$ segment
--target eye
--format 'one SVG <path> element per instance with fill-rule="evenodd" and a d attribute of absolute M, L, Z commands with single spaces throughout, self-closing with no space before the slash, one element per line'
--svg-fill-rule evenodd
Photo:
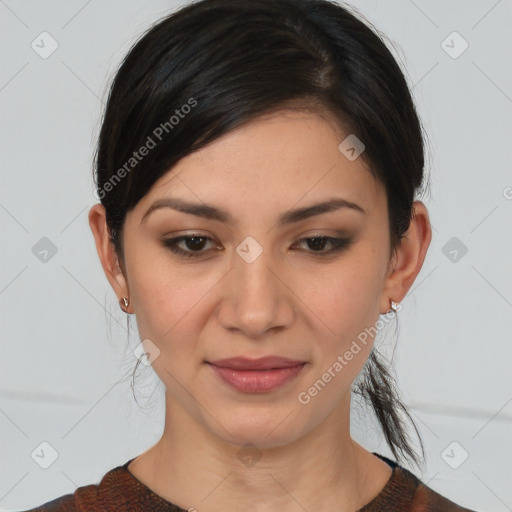
<path fill-rule="evenodd" d="M 207 250 L 203 250 L 209 242 L 213 242 L 212 238 L 196 233 L 163 240 L 162 243 L 174 253 L 187 258 L 197 258 L 202 256 L 209 252 L 221 250 L 219 248 Z M 318 236 L 303 238 L 291 247 L 296 247 L 305 242 L 308 248 L 306 251 L 319 256 L 326 256 L 344 250 L 352 243 L 352 239 L 346 238 L 340 238 L 318 235 Z M 325 246 L 330 246 L 330 249 L 325 250 Z"/>
<path fill-rule="evenodd" d="M 164 246 L 168 247 L 174 253 L 187 257 L 199 257 L 204 253 L 210 251 L 202 251 L 207 241 L 213 242 L 213 240 L 209 237 L 198 234 L 193 234 L 191 235 L 186 235 L 164 240 L 163 241 Z"/>
<path fill-rule="evenodd" d="M 308 247 L 314 248 L 312 250 L 307 252 L 317 253 L 321 256 L 330 254 L 341 251 L 345 249 L 351 244 L 352 240 L 348 238 L 339 238 L 327 236 L 323 236 L 319 235 L 319 236 L 310 237 L 301 239 L 299 242 L 306 242 Z M 327 250 L 322 250 L 325 248 L 326 244 L 330 244 L 331 248 Z"/>

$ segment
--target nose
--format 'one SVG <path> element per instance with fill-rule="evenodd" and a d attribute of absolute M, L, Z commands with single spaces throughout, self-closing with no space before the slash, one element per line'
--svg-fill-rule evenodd
<path fill-rule="evenodd" d="M 273 264 L 268 253 L 264 251 L 251 263 L 235 253 L 232 267 L 224 284 L 222 298 L 218 314 L 219 321 L 225 329 L 232 331 L 239 331 L 245 338 L 256 339 L 264 337 L 267 333 L 277 331 L 290 326 L 293 321 L 295 313 L 292 286 L 286 282 L 287 278 L 274 262 Z"/>

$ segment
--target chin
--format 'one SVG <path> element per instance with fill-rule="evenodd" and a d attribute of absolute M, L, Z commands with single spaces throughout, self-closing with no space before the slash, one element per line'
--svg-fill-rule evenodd
<path fill-rule="evenodd" d="M 236 411 L 236 406 L 231 408 L 232 415 L 219 415 L 211 414 L 220 422 L 212 424 L 209 420 L 210 427 L 214 429 L 214 434 L 225 442 L 240 447 L 249 444 L 261 449 L 277 448 L 291 443 L 300 437 L 305 427 L 296 421 L 296 413 L 290 413 L 290 408 L 277 407 L 277 411 L 271 408 L 259 414 L 253 410 L 249 412 L 244 407 Z"/>

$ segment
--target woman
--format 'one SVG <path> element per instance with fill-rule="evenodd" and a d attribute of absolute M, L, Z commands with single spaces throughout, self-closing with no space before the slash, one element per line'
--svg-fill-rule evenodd
<path fill-rule="evenodd" d="M 157 23 L 132 48 L 115 76 L 105 112 L 96 155 L 96 186 L 100 202 L 90 209 L 89 220 L 103 268 L 124 312 L 135 315 L 147 360 L 166 387 L 166 422 L 161 440 L 145 452 L 108 472 L 99 484 L 82 487 L 34 510 L 169 511 L 384 511 L 469 511 L 435 492 L 400 464 L 405 459 L 420 464 L 400 416 L 407 411 L 397 396 L 391 377 L 373 345 L 382 315 L 395 315 L 421 268 L 432 236 L 426 205 L 414 198 L 424 182 L 423 132 L 403 74 L 382 40 L 348 10 L 325 0 L 203 0 L 187 6 Z M 352 392 L 361 394 L 372 405 L 396 461 L 365 449 L 350 436 L 350 406 Z"/>

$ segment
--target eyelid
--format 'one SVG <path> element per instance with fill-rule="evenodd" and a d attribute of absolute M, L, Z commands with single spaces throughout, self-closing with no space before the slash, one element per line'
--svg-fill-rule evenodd
<path fill-rule="evenodd" d="M 339 236 L 332 236 L 317 231 L 313 233 L 304 235 L 297 239 L 292 246 L 293 247 L 315 239 L 320 239 L 331 245 L 332 249 L 319 251 L 311 250 L 300 251 L 310 255 L 314 255 L 320 257 L 325 257 L 339 253 L 350 246 L 354 242 L 354 237 L 338 232 Z M 194 258 L 198 259 L 211 253 L 216 249 L 194 251 L 182 249 L 177 245 L 189 239 L 196 238 L 203 239 L 208 243 L 215 242 L 215 239 L 207 235 L 195 232 L 191 232 L 173 237 L 162 239 L 162 244 L 174 253 L 185 258 Z"/>

